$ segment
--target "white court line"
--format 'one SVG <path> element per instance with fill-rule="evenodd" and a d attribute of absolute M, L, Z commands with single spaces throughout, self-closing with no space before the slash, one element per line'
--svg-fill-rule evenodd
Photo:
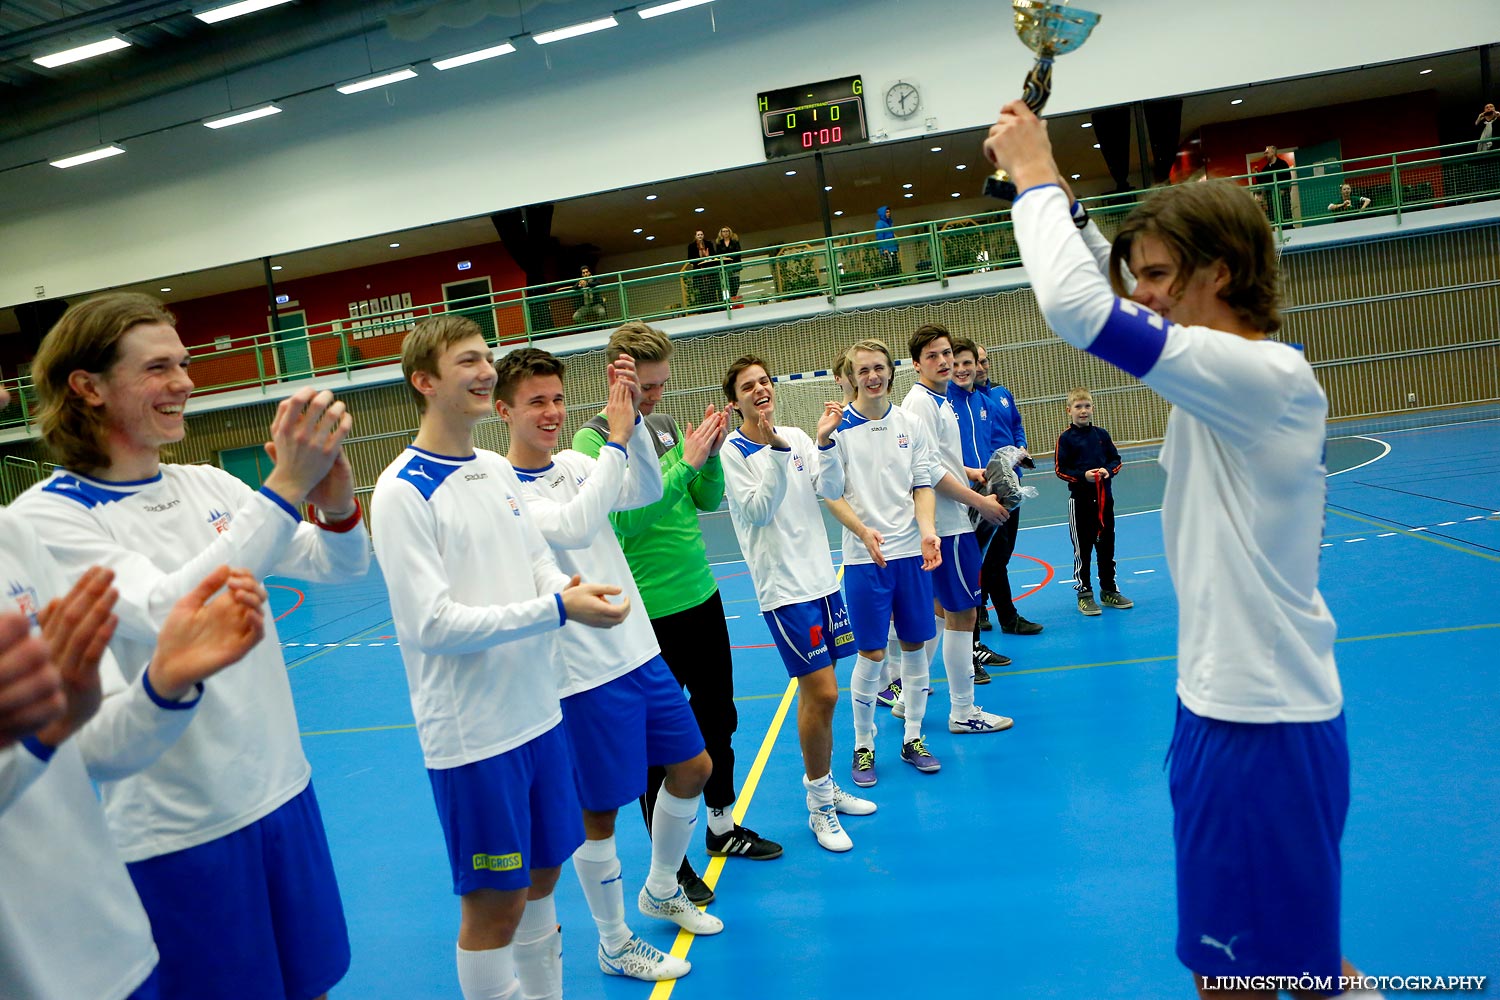
<path fill-rule="evenodd" d="M 1320 547 L 1332 547 L 1332 543 L 1328 543 L 1324 542 L 1326 543 L 1321 543 Z"/>
<path fill-rule="evenodd" d="M 1392 537 L 1396 535 L 1396 532 L 1388 532 L 1377 535 L 1377 537 L 1383 538 L 1388 537 Z"/>
<path fill-rule="evenodd" d="M 1362 541 L 1368 540 L 1362 537 L 1355 538 L 1345 539 L 1345 543 L 1364 542 Z"/>
<path fill-rule="evenodd" d="M 1446 522 L 1441 522 L 1436 526 L 1451 526 L 1457 523 L 1453 521 Z"/>
<path fill-rule="evenodd" d="M 1484 519 L 1484 516 L 1479 515 L 1475 515 L 1467 518 L 1465 520 L 1470 522 Z"/>
<path fill-rule="evenodd" d="M 1357 470 L 1380 460 L 1390 453 L 1391 447 L 1388 443 L 1380 439 L 1364 435 L 1350 435 L 1349 438 L 1371 441 L 1381 445 L 1384 450 L 1378 455 L 1358 465 L 1329 474 L 1324 478 L 1329 478 Z"/>
<path fill-rule="evenodd" d="M 1157 571 L 1153 569 L 1146 569 L 1144 570 L 1134 571 L 1134 575 L 1151 574 Z"/>
<path fill-rule="evenodd" d="M 1417 526 L 1419 527 L 1414 527 L 1409 530 L 1416 532 L 1424 531 L 1429 530 L 1423 526 Z"/>

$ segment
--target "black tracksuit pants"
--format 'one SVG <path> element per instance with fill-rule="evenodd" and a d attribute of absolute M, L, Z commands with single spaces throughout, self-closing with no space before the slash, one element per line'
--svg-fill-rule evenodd
<path fill-rule="evenodd" d="M 1075 588 L 1080 595 L 1093 592 L 1090 581 L 1091 557 L 1097 552 L 1098 572 L 1101 591 L 1117 591 L 1115 556 L 1115 530 L 1114 507 L 1112 492 L 1105 489 L 1096 489 L 1094 483 L 1087 483 L 1088 491 L 1070 491 L 1069 508 L 1069 525 L 1075 553 Z"/>

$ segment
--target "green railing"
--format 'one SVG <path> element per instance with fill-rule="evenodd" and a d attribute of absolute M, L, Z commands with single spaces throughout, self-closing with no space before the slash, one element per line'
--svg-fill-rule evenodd
<path fill-rule="evenodd" d="M 320 323 L 288 331 L 255 333 L 192 347 L 192 374 L 200 394 L 269 386 L 316 376 L 341 375 L 398 361 L 404 332 L 425 316 L 454 312 L 473 317 L 493 343 L 508 345 L 612 327 L 628 319 L 654 321 L 689 315 L 726 314 L 741 306 L 810 297 L 827 298 L 905 284 L 948 281 L 954 277 L 1014 266 L 1020 262 L 1008 211 L 1002 211 L 896 227 L 880 240 L 873 231 L 744 251 L 739 266 L 721 262 L 697 270 L 679 261 L 597 276 L 593 308 L 584 308 L 582 291 L 568 281 Z M 1472 142 L 1314 164 L 1299 163 L 1295 179 L 1262 185 L 1242 175 L 1265 208 L 1272 225 L 1282 231 L 1362 216 L 1395 215 L 1416 209 L 1500 198 L 1500 148 L 1479 153 Z M 1107 236 L 1149 190 L 1083 200 Z M 27 378 L 5 381 L 13 400 L 0 414 L 0 428 L 22 426 L 33 420 L 37 394 Z M 1343 207 L 1342 184 L 1350 184 L 1350 208 Z"/>

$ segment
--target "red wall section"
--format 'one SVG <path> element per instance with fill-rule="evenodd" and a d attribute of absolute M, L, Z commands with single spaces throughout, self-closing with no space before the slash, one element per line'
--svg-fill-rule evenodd
<path fill-rule="evenodd" d="M 1338 139 L 1344 159 L 1437 145 L 1439 141 L 1437 122 L 1438 103 L 1436 91 L 1424 92 L 1203 126 L 1198 136 L 1201 141 L 1200 153 L 1211 177 L 1226 177 L 1246 173 L 1246 153 L 1262 151 L 1268 143 L 1289 149 Z"/>
<path fill-rule="evenodd" d="M 290 296 L 282 311 L 303 311 L 315 335 L 326 334 L 336 320 L 350 331 L 350 304 L 390 296 L 408 295 L 414 307 L 443 301 L 443 284 L 488 277 L 495 293 L 525 285 L 524 274 L 498 242 L 350 270 L 276 283 L 276 293 Z M 183 341 L 191 348 L 212 344 L 216 338 L 231 337 L 236 340 L 269 330 L 267 292 L 262 286 L 204 298 L 171 303 Z M 194 376 L 200 387 L 256 381 L 260 369 L 252 349 L 195 355 Z M 345 337 L 368 360 L 398 355 L 404 330 L 355 340 L 349 332 Z M 338 338 L 320 335 L 310 344 L 314 369 L 326 369 L 338 364 Z M 523 326 L 519 305 L 497 308 L 497 323 L 502 334 Z M 261 365 L 270 377 L 277 372 L 270 347 L 260 349 Z M 456 264 L 463 259 L 473 263 L 469 270 L 459 271 Z"/>

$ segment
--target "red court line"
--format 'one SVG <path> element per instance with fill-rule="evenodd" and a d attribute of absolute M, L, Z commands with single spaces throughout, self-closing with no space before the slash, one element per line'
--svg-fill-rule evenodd
<path fill-rule="evenodd" d="M 1043 581 L 1014 598 L 1013 602 L 1029 596 L 1040 590 L 1053 580 L 1055 573 L 1054 567 L 1042 560 L 1022 553 L 1014 553 L 1014 555 L 1034 562 L 1044 567 L 1046 571 L 1046 575 Z"/>
<path fill-rule="evenodd" d="M 294 587 L 284 585 L 268 584 L 264 584 L 268 588 L 272 588 L 289 590 L 297 595 L 297 601 L 293 606 L 275 617 L 274 621 L 279 621 L 298 609 L 305 599 L 305 594 L 300 590 Z"/>
<path fill-rule="evenodd" d="M 741 571 L 723 576 L 715 577 L 716 582 L 748 574 L 748 570 L 744 571 Z"/>
<path fill-rule="evenodd" d="M 772 648 L 776 645 L 773 643 L 764 643 L 766 644 L 735 645 L 730 648 L 734 649 Z"/>

